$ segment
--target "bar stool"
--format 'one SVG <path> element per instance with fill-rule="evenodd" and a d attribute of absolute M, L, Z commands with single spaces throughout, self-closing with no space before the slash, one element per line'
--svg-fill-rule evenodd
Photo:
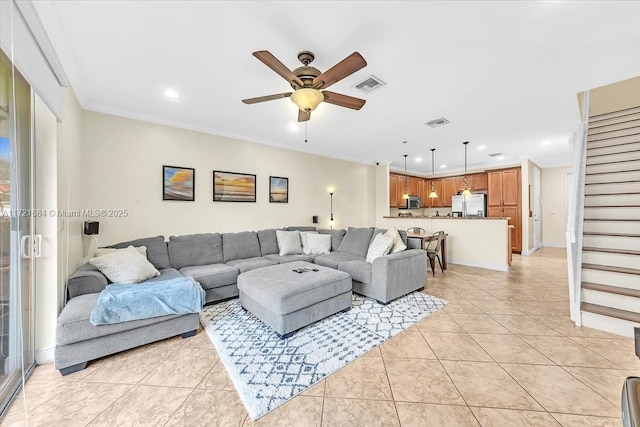
<path fill-rule="evenodd" d="M 425 249 L 427 253 L 432 271 L 433 276 L 435 276 L 435 260 L 437 259 L 442 272 L 444 272 L 442 261 L 440 258 L 440 250 L 442 242 L 444 238 L 445 232 L 443 231 L 438 231 L 433 234 L 431 239 L 428 243 Z"/>

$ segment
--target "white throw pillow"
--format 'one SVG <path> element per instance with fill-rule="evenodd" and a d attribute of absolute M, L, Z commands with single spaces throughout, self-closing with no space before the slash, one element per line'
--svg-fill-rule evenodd
<path fill-rule="evenodd" d="M 132 284 L 141 282 L 161 274 L 136 248 L 129 247 L 124 249 L 89 259 L 89 263 L 99 269 L 111 282 L 119 284 Z"/>
<path fill-rule="evenodd" d="M 279 255 L 282 256 L 296 254 L 302 254 L 302 249 L 301 240 L 299 231 L 290 231 L 276 230 L 276 236 L 279 249 Z"/>
<path fill-rule="evenodd" d="M 386 233 L 383 233 L 387 236 L 392 237 L 393 241 L 393 244 L 390 253 L 394 253 L 402 251 L 404 251 L 407 247 L 404 243 L 398 231 L 394 228 L 389 228 Z"/>
<path fill-rule="evenodd" d="M 135 247 L 131 245 L 126 248 L 117 249 L 115 248 L 97 248 L 95 251 L 94 257 L 96 257 L 104 255 L 118 251 L 130 248 L 135 248 L 142 255 L 147 259 L 147 255 L 146 246 Z"/>
<path fill-rule="evenodd" d="M 305 249 L 305 254 L 329 254 L 331 250 L 331 234 L 309 234 L 306 239 L 307 245 Z"/>
<path fill-rule="evenodd" d="M 384 234 L 380 233 L 376 235 L 373 241 L 369 247 L 366 258 L 366 263 L 371 263 L 377 258 L 384 255 L 388 254 L 393 244 L 393 238 Z"/>
<path fill-rule="evenodd" d="M 304 232 L 300 232 L 300 236 L 302 247 L 302 253 L 307 254 L 311 254 L 311 252 L 309 252 L 307 240 L 308 236 L 314 234 L 318 234 L 318 232 L 316 231 L 306 231 Z"/>

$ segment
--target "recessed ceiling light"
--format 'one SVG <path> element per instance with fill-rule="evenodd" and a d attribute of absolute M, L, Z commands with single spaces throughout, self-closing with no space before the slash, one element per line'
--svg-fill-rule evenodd
<path fill-rule="evenodd" d="M 504 155 L 499 155 L 494 157 L 496 158 L 494 159 L 499 160 L 504 160 L 505 156 L 504 158 Z"/>
<path fill-rule="evenodd" d="M 443 169 L 447 168 L 447 165 L 445 164 L 443 164 L 439 166 L 441 167 L 439 168 Z"/>
<path fill-rule="evenodd" d="M 418 157 L 414 159 L 416 160 L 414 161 L 418 162 L 422 162 L 423 159 L 420 157 Z"/>
<path fill-rule="evenodd" d="M 162 93 L 167 97 L 172 99 L 176 99 L 180 97 L 180 94 L 176 91 L 172 89 L 167 89 Z"/>
<path fill-rule="evenodd" d="M 297 132 L 299 129 L 297 124 L 293 123 L 290 123 L 288 127 L 289 131 L 293 132 Z"/>
<path fill-rule="evenodd" d="M 482 151 L 480 150 L 485 150 L 486 148 L 486 146 L 482 145 L 480 146 L 479 147 L 478 145 L 477 150 Z"/>

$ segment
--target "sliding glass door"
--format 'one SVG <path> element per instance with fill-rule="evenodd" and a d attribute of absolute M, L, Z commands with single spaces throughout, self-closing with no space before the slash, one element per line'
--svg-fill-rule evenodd
<path fill-rule="evenodd" d="M 34 205 L 32 119 L 32 98 L 30 86 L 5 55 L 0 50 L 0 412 L 4 410 L 9 401 L 22 382 L 25 374 L 34 366 L 33 336 L 33 265 L 32 261 L 34 226 L 32 209 Z"/>

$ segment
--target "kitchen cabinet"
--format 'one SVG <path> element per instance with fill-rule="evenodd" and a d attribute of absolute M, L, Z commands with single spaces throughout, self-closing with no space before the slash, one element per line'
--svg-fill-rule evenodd
<path fill-rule="evenodd" d="M 456 178 L 453 177 L 449 178 L 442 178 L 442 188 L 441 207 L 451 207 L 452 201 L 452 196 L 457 193 L 456 184 Z"/>
<path fill-rule="evenodd" d="M 419 178 L 411 176 L 410 175 L 407 179 L 408 183 L 408 194 L 411 196 L 416 196 L 418 195 L 419 187 Z"/>
<path fill-rule="evenodd" d="M 420 198 L 421 202 L 421 207 L 424 208 L 428 208 L 429 206 L 429 199 L 428 197 L 430 193 L 430 182 L 428 179 L 422 178 L 419 181 L 419 189 L 418 194 Z"/>
<path fill-rule="evenodd" d="M 397 189 L 398 175 L 394 174 L 389 174 L 389 199 L 390 207 L 397 208 L 398 206 L 398 198 Z"/>
<path fill-rule="evenodd" d="M 520 168 L 508 169 L 488 172 L 487 176 L 488 212 L 490 217 L 509 217 L 509 224 L 514 226 L 512 233 L 512 248 L 513 252 L 520 253 L 522 248 L 521 204 Z"/>
<path fill-rule="evenodd" d="M 475 173 L 477 174 L 473 174 L 473 181 L 472 186 L 473 190 L 487 190 L 488 186 L 488 182 L 487 173 Z"/>

